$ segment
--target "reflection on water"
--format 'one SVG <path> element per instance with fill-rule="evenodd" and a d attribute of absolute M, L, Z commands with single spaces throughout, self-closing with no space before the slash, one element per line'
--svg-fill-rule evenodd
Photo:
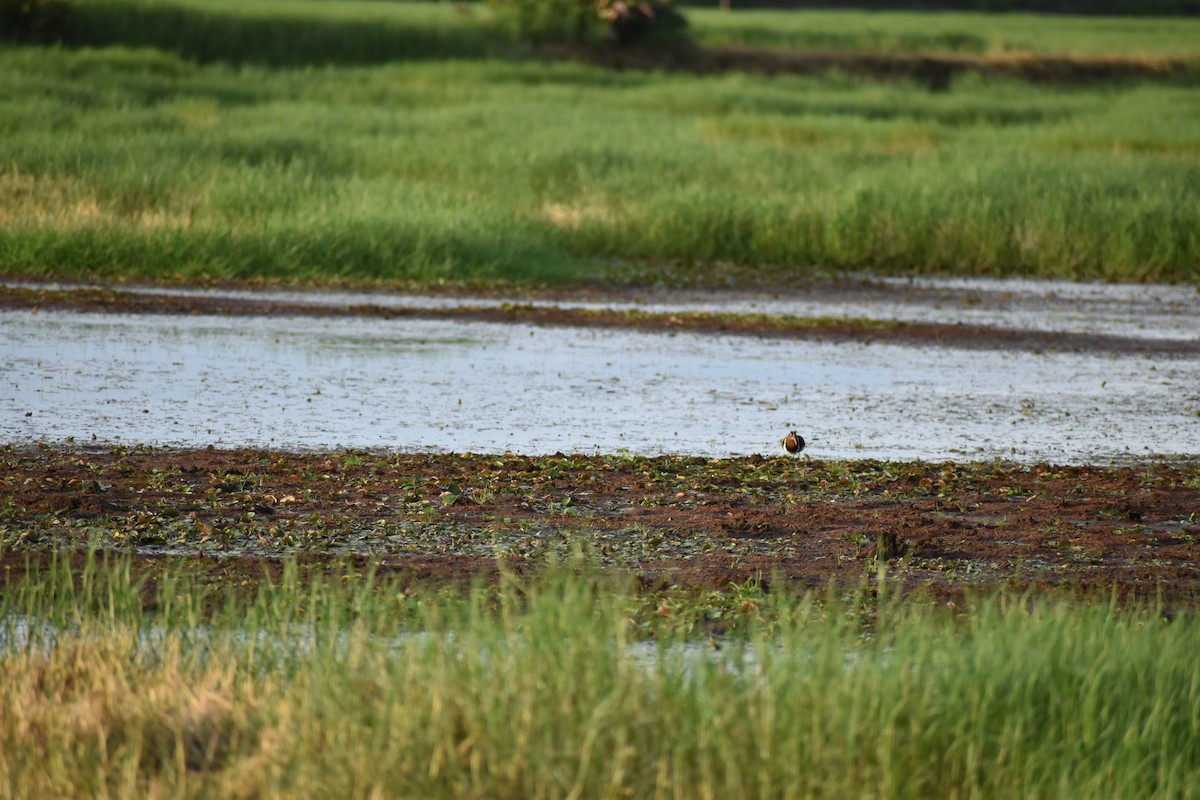
<path fill-rule="evenodd" d="M 47 312 L 2 312 L 0 321 L 0 442 L 40 440 L 183 446 L 259 446 L 293 449 L 352 447 L 522 453 L 585 452 L 682 453 L 713 456 L 779 452 L 778 439 L 795 427 L 807 437 L 813 458 L 959 459 L 1000 457 L 1073 463 L 1115 461 L 1157 453 L 1200 456 L 1200 361 L 1189 358 L 955 350 L 885 344 L 833 343 L 428 320 L 136 316 Z"/>

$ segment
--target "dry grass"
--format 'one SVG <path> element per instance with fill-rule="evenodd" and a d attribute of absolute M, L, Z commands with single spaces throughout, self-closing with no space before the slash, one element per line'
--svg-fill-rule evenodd
<path fill-rule="evenodd" d="M 213 219 L 198 221 L 196 211 L 206 203 L 201 193 L 185 199 L 169 198 L 168 203 L 132 208 L 118 198 L 106 198 L 93 186 L 74 176 L 36 175 L 14 167 L 0 174 L 0 225 L 11 230 L 31 230 L 50 228 L 68 235 L 85 231 L 117 231 L 126 233 L 149 234 L 166 231 L 182 231 L 196 229 L 216 230 L 218 223 Z"/>
<path fill-rule="evenodd" d="M 86 637 L 64 636 L 53 646 L 8 654 L 3 660 L 5 679 L 0 698 L 4 721 L 0 738 L 7 741 L 6 750 L 25 761 L 43 764 L 43 769 L 20 768 L 9 759 L 0 759 L 0 785 L 20 786 L 17 795 L 30 797 L 87 796 L 102 786 L 135 793 L 152 785 L 164 775 L 184 776 L 194 773 L 220 774 L 236 753 L 238 779 L 245 780 L 248 765 L 255 762 L 253 740 L 271 741 L 268 731 L 261 734 L 264 704 L 273 687 L 253 681 L 235 660 L 204 666 L 183 655 L 180 639 L 165 636 L 160 647 L 150 649 L 139 643 L 133 630 L 124 627 Z"/>

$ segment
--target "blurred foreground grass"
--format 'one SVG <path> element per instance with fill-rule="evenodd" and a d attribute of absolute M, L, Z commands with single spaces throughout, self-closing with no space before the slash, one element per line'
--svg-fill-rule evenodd
<path fill-rule="evenodd" d="M 0 784 L 7 796 L 141 796 L 704 797 L 1195 797 L 1200 788 L 1200 685 L 1194 665 L 1200 630 L 1190 613 L 1166 622 L 1158 612 L 1009 597 L 981 598 L 957 611 L 868 591 L 844 597 L 771 593 L 746 585 L 690 608 L 639 595 L 619 578 L 598 575 L 584 563 L 565 564 L 533 579 L 510 579 L 464 592 L 417 589 L 390 578 L 299 579 L 294 565 L 238 591 L 215 589 L 194 571 L 163 566 L 148 583 L 131 581 L 127 561 L 92 557 L 74 571 L 61 559 L 44 572 L 7 570 L 0 611 Z M 681 619 L 720 607 L 740 621 L 718 648 L 682 635 Z"/>

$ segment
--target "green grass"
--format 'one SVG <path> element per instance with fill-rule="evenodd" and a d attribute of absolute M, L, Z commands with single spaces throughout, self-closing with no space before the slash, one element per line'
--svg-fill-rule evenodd
<path fill-rule="evenodd" d="M 1191 80 L 1065 89 L 963 77 L 941 94 L 917 85 L 827 77 L 688 76 L 498 58 L 485 22 L 445 4 L 264 1 L 250 3 L 94 2 L 77 4 L 88 25 L 74 29 L 71 48 L 6 47 L 0 56 L 0 273 L 30 277 L 175 280 L 454 281 L 573 282 L 624 280 L 686 284 L 725 278 L 769 283 L 845 271 L 1019 275 L 1132 280 L 1199 280 L 1200 265 L 1200 109 Z M 1147 34 L 1148 49 L 1171 47 Z M 848 17 L 865 31 L 870 18 Z"/>
<path fill-rule="evenodd" d="M 644 601 L 615 579 L 569 570 L 465 593 L 411 590 L 391 579 L 299 580 L 295 571 L 224 596 L 170 567 L 155 576 L 155 590 L 132 584 L 120 559 L 90 562 L 73 574 L 62 560 L 47 573 L 9 576 L 0 603 L 0 786 L 6 796 L 170 796 L 671 797 L 1196 797 L 1200 788 L 1200 687 L 1194 661 L 1200 628 L 1191 614 L 1167 623 L 1155 612 L 1009 598 L 983 599 L 955 613 L 913 600 L 766 595 L 734 612 L 746 616 L 745 636 L 726 637 L 719 652 L 671 633 L 671 613 L 640 614 Z"/>
<path fill-rule="evenodd" d="M 890 11 L 926 11 L 931 8 L 982 16 L 992 13 L 1016 14 L 1023 13 L 1078 15 L 1085 18 L 1103 15 L 1118 15 L 1126 18 L 1175 16 L 1174 17 L 1200 16 L 1200 3 L 1195 0 L 942 0 L 935 4 L 914 0 L 859 0 L 853 3 L 839 3 L 811 4 L 800 2 L 759 3 L 730 0 L 729 5 L 740 12 L 751 6 L 774 5 L 778 7 L 799 9 L 806 5 L 842 6 L 851 8 L 869 10 L 873 13 L 884 14 Z M 690 12 L 698 8 L 716 9 L 725 0 L 673 0 L 678 5 L 682 5 Z"/>
<path fill-rule="evenodd" d="M 686 14 L 698 42 L 711 45 L 736 45 L 777 48 L 893 52 L 958 53 L 974 55 L 1002 55 L 1016 53 L 1086 57 L 1200 58 L 1200 18 L 1048 16 L 1025 13 L 972 13 L 966 12 L 920 13 L 901 11 L 811 10 L 800 12 L 746 10 L 724 13 L 715 9 L 687 8 Z"/>

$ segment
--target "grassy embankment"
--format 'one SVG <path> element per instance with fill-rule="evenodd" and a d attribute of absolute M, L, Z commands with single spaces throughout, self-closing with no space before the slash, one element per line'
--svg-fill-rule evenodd
<path fill-rule="evenodd" d="M 1200 124 L 1194 77 L 1072 88 L 960 77 L 942 94 L 916 84 L 845 77 L 690 76 L 521 60 L 489 28 L 481 6 L 465 13 L 448 4 L 314 3 L 279 0 L 145 3 L 79 0 L 64 48 L 4 47 L 0 62 L 0 274 L 64 278 L 434 281 L 775 281 L 848 270 L 1196 281 L 1200 276 Z M 963 15 L 772 14 L 691 10 L 700 41 L 928 52 L 1061 52 L 1200 59 L 1200 20 L 1047 18 L 1025 27 L 1018 18 Z"/>
<path fill-rule="evenodd" d="M 871 598 L 754 596 L 739 607 L 747 631 L 713 653 L 706 644 L 681 646 L 668 613 L 637 616 L 640 599 L 612 579 L 564 574 L 533 586 L 514 582 L 464 595 L 408 593 L 400 583 L 349 578 L 300 583 L 293 574 L 225 597 L 170 569 L 140 590 L 119 560 L 72 575 L 62 566 L 37 576 L 8 575 L 0 615 L 0 792 L 6 796 L 154 796 L 689 797 L 1194 797 L 1200 794 L 1200 689 L 1194 662 L 1200 630 L 1190 614 L 1167 623 L 1155 612 L 1025 601 L 981 601 L 968 611 L 932 614 L 918 602 Z"/>

